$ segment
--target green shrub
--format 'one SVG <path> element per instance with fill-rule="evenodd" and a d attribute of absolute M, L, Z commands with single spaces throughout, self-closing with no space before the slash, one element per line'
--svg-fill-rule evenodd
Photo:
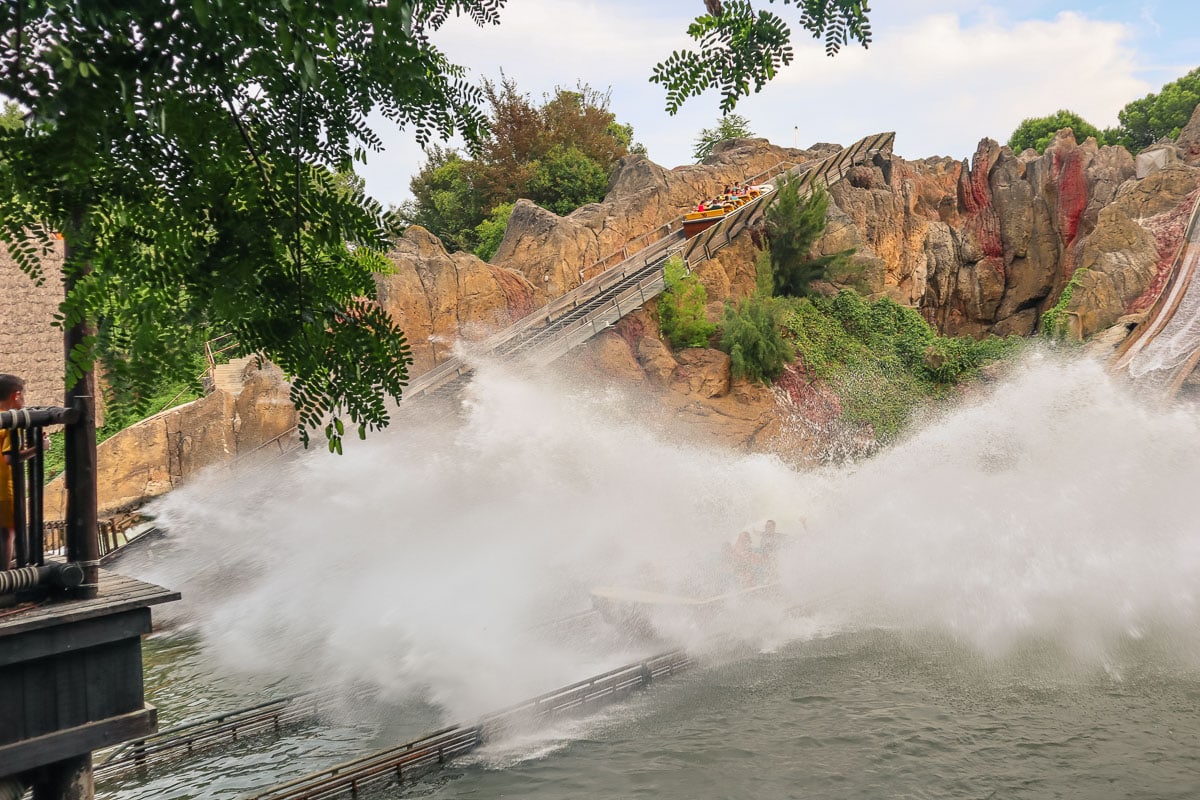
<path fill-rule="evenodd" d="M 795 344 L 796 353 L 809 375 L 823 380 L 839 395 L 846 418 L 871 426 L 878 438 L 886 441 L 902 429 L 914 409 L 930 399 L 941 396 L 949 386 L 976 375 L 981 366 L 1010 354 L 1021 343 L 1020 337 L 973 339 L 939 337 L 917 311 L 885 298 L 869 301 L 847 289 L 832 297 L 813 297 L 793 301 L 782 323 Z"/>
<path fill-rule="evenodd" d="M 782 325 L 787 309 L 784 304 L 770 297 L 753 296 L 744 300 L 736 306 L 726 304 L 720 348 L 730 355 L 733 377 L 766 382 L 774 380 L 795 357 L 794 348 L 784 334 Z"/>
<path fill-rule="evenodd" d="M 1082 143 L 1089 137 L 1094 137 L 1100 145 L 1106 144 L 1105 134 L 1074 112 L 1063 109 L 1050 116 L 1024 119 L 1010 137 L 1008 145 L 1014 152 L 1019 153 L 1031 147 L 1040 153 L 1044 153 L 1049 144 L 1053 141 L 1058 131 L 1064 128 L 1071 128 L 1077 142 Z"/>
<path fill-rule="evenodd" d="M 1079 286 L 1083 275 L 1087 271 L 1085 267 L 1080 267 L 1075 270 L 1063 290 L 1054 306 L 1043 314 L 1041 318 L 1041 333 L 1043 337 L 1060 341 L 1065 340 L 1069 334 L 1069 320 L 1067 309 L 1073 297 L 1073 293 Z"/>
<path fill-rule="evenodd" d="M 475 227 L 476 238 L 479 243 L 474 250 L 475 255 L 485 261 L 489 261 L 496 253 L 501 243 L 507 228 L 508 221 L 514 207 L 514 203 L 502 203 L 491 210 L 489 217 Z"/>
<path fill-rule="evenodd" d="M 658 302 L 658 319 L 661 332 L 674 348 L 703 347 L 716 330 L 716 326 L 708 321 L 705 314 L 707 299 L 706 291 L 703 285 L 695 276 L 688 273 L 682 259 L 672 258 L 665 265 L 665 289 Z"/>

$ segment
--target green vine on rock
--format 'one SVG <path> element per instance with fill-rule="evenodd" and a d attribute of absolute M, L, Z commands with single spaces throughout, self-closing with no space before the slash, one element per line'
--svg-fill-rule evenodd
<path fill-rule="evenodd" d="M 1044 337 L 1058 341 L 1064 341 L 1069 338 L 1069 314 L 1067 310 L 1075 291 L 1080 285 L 1084 274 L 1088 271 L 1086 267 L 1079 267 L 1074 272 L 1067 283 L 1054 306 L 1043 314 L 1041 320 L 1041 333 Z"/>

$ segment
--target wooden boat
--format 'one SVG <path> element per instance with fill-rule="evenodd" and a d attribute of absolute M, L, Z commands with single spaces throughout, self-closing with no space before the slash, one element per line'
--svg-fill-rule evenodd
<path fill-rule="evenodd" d="M 652 618 L 657 615 L 698 615 L 703 618 L 718 614 L 730 607 L 754 597 L 777 590 L 779 583 L 769 582 L 733 590 L 709 597 L 688 597 L 629 587 L 599 586 L 591 588 L 592 607 L 609 623 L 629 633 L 646 638 L 655 638 L 656 633 Z"/>
<path fill-rule="evenodd" d="M 774 187 L 770 185 L 750 186 L 745 192 L 738 194 L 728 194 L 720 196 L 711 208 L 707 207 L 703 210 L 695 210 L 684 215 L 683 226 L 685 238 L 691 238 L 710 227 L 719 223 L 723 218 L 744 205 L 756 199 Z"/>

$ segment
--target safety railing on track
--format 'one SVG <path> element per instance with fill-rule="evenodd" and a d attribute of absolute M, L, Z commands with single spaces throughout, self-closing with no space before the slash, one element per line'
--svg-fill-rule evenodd
<path fill-rule="evenodd" d="M 660 678 L 670 676 L 688 669 L 694 662 L 686 652 L 677 650 L 622 667 L 534 698 L 483 717 L 475 724 L 448 727 L 427 736 L 308 775 L 246 797 L 245 800 L 317 800 L 358 793 L 371 784 L 415 778 L 477 748 L 489 739 L 515 727 L 531 725 L 560 714 L 588 708 L 618 700 Z"/>

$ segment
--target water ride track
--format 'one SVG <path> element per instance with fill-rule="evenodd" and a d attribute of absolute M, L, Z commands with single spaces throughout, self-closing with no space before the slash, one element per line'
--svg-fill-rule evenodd
<path fill-rule="evenodd" d="M 620 256 L 621 260 L 507 328 L 469 347 L 470 352 L 485 355 L 495 354 L 510 360 L 520 357 L 533 364 L 544 366 L 644 305 L 664 290 L 665 264 L 675 254 L 683 258 L 689 270 L 712 257 L 744 230 L 759 223 L 775 194 L 768 191 L 723 217 L 721 221 L 690 240 L 683 237 L 683 215 L 629 241 L 625 246 L 579 271 L 580 277 Z M 870 135 L 826 158 L 781 169 L 790 162 L 784 162 L 748 180 L 753 183 L 773 174 L 770 183 L 775 184 L 784 176 L 799 177 L 801 194 L 809 192 L 818 183 L 828 186 L 842 179 L 852 167 L 891 154 L 895 132 Z M 404 400 L 449 398 L 457 394 L 474 369 L 463 359 L 455 355 L 410 381 L 404 392 Z M 263 452 L 273 447 L 278 451 L 265 460 L 281 457 L 300 447 L 293 428 L 228 463 L 229 468 L 236 469 L 243 464 L 262 464 Z M 630 252 L 635 246 L 652 239 L 650 244 Z"/>
<path fill-rule="evenodd" d="M 439 768 L 448 761 L 476 749 L 488 740 L 508 730 L 534 725 L 567 712 L 583 710 L 622 699 L 634 691 L 645 688 L 657 679 L 670 676 L 692 667 L 693 661 L 684 651 L 676 650 L 618 668 L 482 717 L 476 724 L 451 726 L 421 738 L 325 769 L 249 796 L 244 800 L 315 800 L 356 793 L 369 784 L 417 777 Z"/>
<path fill-rule="evenodd" d="M 1134 380 L 1162 393 L 1168 398 L 1174 396 L 1200 360 L 1200 282 L 1197 277 L 1200 260 L 1200 193 L 1198 193 L 1173 263 L 1171 276 L 1146 318 L 1120 346 L 1109 364 L 1113 371 L 1125 370 Z"/>

